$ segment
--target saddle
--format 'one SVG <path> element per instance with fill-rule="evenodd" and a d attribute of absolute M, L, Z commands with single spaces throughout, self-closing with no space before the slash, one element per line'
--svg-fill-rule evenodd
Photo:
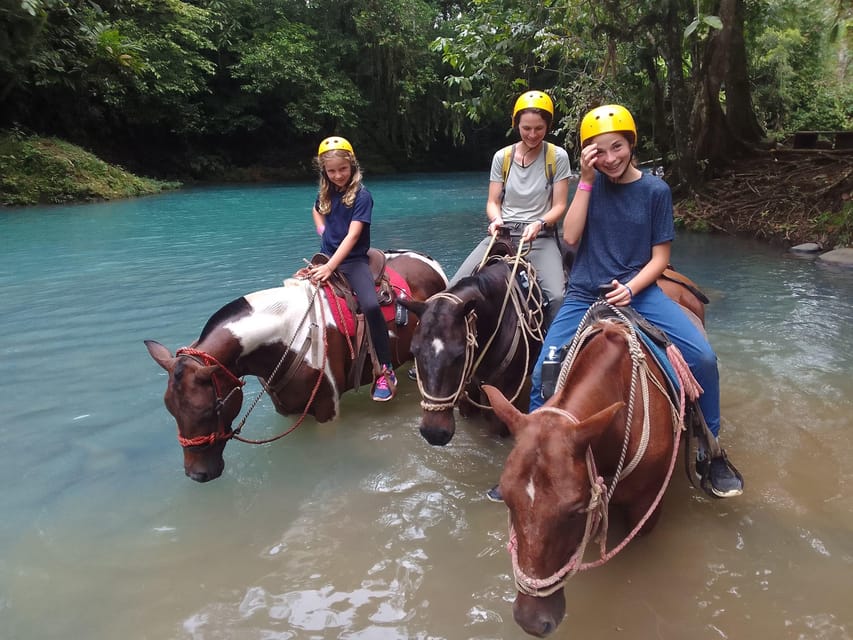
<path fill-rule="evenodd" d="M 386 270 L 386 255 L 380 250 L 372 247 L 367 250 L 368 265 L 376 287 L 380 306 L 386 306 L 392 304 L 395 300 L 395 294 Z M 342 273 L 336 270 L 328 282 L 337 296 L 347 300 L 347 306 L 355 314 L 358 310 L 357 300 L 347 279 Z M 329 261 L 330 257 L 322 253 L 316 253 L 310 260 L 310 265 L 320 265 L 325 264 Z"/>
<path fill-rule="evenodd" d="M 343 300 L 346 308 L 346 314 L 339 308 L 335 314 L 335 319 L 344 335 L 349 339 L 351 334 L 354 338 L 349 344 L 354 363 L 352 370 L 352 385 L 355 391 L 359 390 L 362 373 L 368 352 L 371 358 L 372 366 L 375 378 L 381 370 L 364 316 L 361 312 L 357 297 L 343 273 L 336 269 L 326 284 L 329 290 L 331 303 L 335 306 L 339 300 Z M 380 250 L 372 247 L 367 250 L 368 264 L 376 288 L 376 292 L 380 307 L 388 307 L 396 303 L 397 296 L 386 268 L 386 255 Z M 309 261 L 311 265 L 320 265 L 328 263 L 330 257 L 322 253 L 316 253 Z M 407 324 L 407 315 L 401 318 L 401 313 L 405 313 L 405 309 L 398 305 L 395 316 L 398 324 L 403 325 Z M 348 332 L 345 325 L 347 316 L 353 321 L 352 333 Z M 305 269 L 300 269 L 295 276 L 304 275 Z M 383 311 L 387 318 L 388 313 Z"/>

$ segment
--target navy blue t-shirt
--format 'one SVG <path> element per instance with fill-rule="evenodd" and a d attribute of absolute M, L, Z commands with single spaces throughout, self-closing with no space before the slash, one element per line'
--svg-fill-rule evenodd
<path fill-rule="evenodd" d="M 322 235 L 321 246 L 321 252 L 327 255 L 332 256 L 346 236 L 352 221 L 358 221 L 364 224 L 359 238 L 347 257 L 343 262 L 358 261 L 367 261 L 367 252 L 370 247 L 370 227 L 372 215 L 373 203 L 372 196 L 366 188 L 362 187 L 357 193 L 352 207 L 347 207 L 342 200 L 343 193 L 333 190 L 331 194 L 331 204 L 330 213 L 324 217 L 325 229 Z"/>
<path fill-rule="evenodd" d="M 586 223 L 572 268 L 567 298 L 592 303 L 599 296 L 599 285 L 608 284 L 614 279 L 625 284 L 651 260 L 652 246 L 673 240 L 675 235 L 670 187 L 662 179 L 644 173 L 639 180 L 625 184 L 615 184 L 598 174 L 591 193 Z"/>

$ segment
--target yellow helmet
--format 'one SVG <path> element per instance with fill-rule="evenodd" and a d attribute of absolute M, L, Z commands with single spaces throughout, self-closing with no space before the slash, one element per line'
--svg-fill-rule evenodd
<path fill-rule="evenodd" d="M 631 133 L 634 138 L 630 141 L 632 145 L 636 142 L 637 136 L 636 126 L 633 117 L 627 109 L 619 105 L 612 104 L 598 107 L 588 112 L 584 117 L 580 126 L 580 138 L 582 147 L 592 138 L 603 133 L 622 132 Z"/>
<path fill-rule="evenodd" d="M 531 90 L 520 95 L 516 101 L 512 114 L 511 121 L 513 126 L 515 126 L 515 119 L 518 112 L 525 109 L 533 108 L 543 110 L 547 112 L 553 117 L 554 113 L 553 101 L 548 95 L 541 91 Z"/>
<path fill-rule="evenodd" d="M 338 136 L 332 136 L 324 139 L 320 144 L 318 150 L 318 156 L 319 156 L 326 152 L 338 149 L 348 151 L 354 155 L 354 150 L 350 142 L 345 138 Z"/>

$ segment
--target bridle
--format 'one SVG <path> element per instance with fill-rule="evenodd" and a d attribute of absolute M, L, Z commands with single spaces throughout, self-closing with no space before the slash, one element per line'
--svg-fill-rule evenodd
<path fill-rule="evenodd" d="M 321 364 L 309 398 L 299 418 L 283 432 L 273 437 L 261 439 L 249 439 L 239 435 L 248 417 L 268 389 L 276 388 L 285 384 L 291 379 L 304 360 L 304 355 L 311 343 L 310 337 L 306 340 L 291 366 L 285 371 L 283 377 L 273 385 L 273 381 L 284 363 L 302 326 L 311 315 L 321 285 L 315 285 L 306 311 L 278 363 L 267 379 L 267 383 L 257 395 L 236 428 L 232 429 L 229 422 L 226 426 L 222 411 L 225 405 L 236 391 L 240 393 L 240 401 L 242 405 L 242 388 L 245 383 L 213 356 L 203 351 L 189 347 L 179 348 L 175 355 L 189 357 L 205 366 L 215 365 L 220 368 L 212 376 L 215 394 L 214 409 L 217 415 L 218 423 L 217 431 L 204 436 L 185 438 L 178 431 L 178 440 L 183 448 L 209 446 L 217 442 L 233 439 L 250 444 L 266 444 L 277 440 L 289 434 L 303 423 L 324 379 L 328 356 L 328 342 L 325 324 L 325 307 L 320 303 L 320 323 L 312 322 L 311 329 L 321 329 L 323 347 Z M 216 377 L 219 372 L 235 385 L 224 397 Z"/>
<path fill-rule="evenodd" d="M 454 392 L 445 396 L 433 396 L 424 388 L 421 375 L 416 375 L 418 389 L 422 396 L 421 407 L 424 411 L 445 411 L 454 408 L 463 395 L 474 405 L 482 409 L 492 410 L 491 406 L 478 403 L 468 396 L 466 389 L 478 368 L 483 361 L 499 332 L 510 300 L 519 319 L 519 329 L 513 332 L 513 341 L 503 360 L 496 369 L 497 375 L 502 374 L 514 356 L 523 331 L 541 342 L 541 315 L 537 317 L 538 321 L 535 326 L 529 321 L 522 321 L 526 316 L 523 305 L 528 304 L 516 290 L 515 277 L 521 261 L 521 246 L 515 257 L 494 259 L 504 261 L 512 260 L 513 265 L 507 280 L 507 288 L 494 330 L 484 345 L 479 356 L 475 356 L 478 344 L 476 327 L 477 319 L 476 310 L 472 309 L 465 316 L 465 357 L 459 381 Z M 465 304 L 461 298 L 450 292 L 439 292 L 428 299 L 426 303 L 442 299 L 448 300 L 457 305 Z M 532 264 L 526 263 L 531 290 L 536 286 L 535 269 Z M 530 343 L 525 339 L 526 353 L 524 371 L 528 369 L 531 354 Z M 518 387 L 509 402 L 515 402 L 524 385 L 525 379 L 522 375 Z M 418 365 L 416 357 L 414 365 L 417 374 Z M 485 257 L 479 268 L 486 263 Z"/>
<path fill-rule="evenodd" d="M 219 441 L 226 441 L 234 437 L 234 432 L 225 422 L 223 415 L 223 409 L 233 394 L 239 393 L 242 403 L 242 388 L 245 383 L 214 357 L 206 352 L 190 347 L 184 347 L 177 350 L 176 357 L 189 357 L 204 366 L 215 366 L 219 367 L 211 376 L 215 394 L 214 407 L 218 422 L 218 430 L 203 436 L 197 436 L 193 438 L 187 438 L 178 433 L 178 441 L 183 448 L 209 446 Z M 234 386 L 223 395 L 224 386 L 220 378 L 223 377 Z"/>

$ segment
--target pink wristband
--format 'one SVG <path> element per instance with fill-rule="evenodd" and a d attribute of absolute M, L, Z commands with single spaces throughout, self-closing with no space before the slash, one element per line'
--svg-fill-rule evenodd
<path fill-rule="evenodd" d="M 324 233 L 325 227 L 324 225 L 321 225 L 316 228 L 318 235 L 322 235 Z"/>
<path fill-rule="evenodd" d="M 592 185 L 588 183 L 584 182 L 579 182 L 577 186 L 577 189 L 581 191 L 591 192 L 592 190 Z"/>

